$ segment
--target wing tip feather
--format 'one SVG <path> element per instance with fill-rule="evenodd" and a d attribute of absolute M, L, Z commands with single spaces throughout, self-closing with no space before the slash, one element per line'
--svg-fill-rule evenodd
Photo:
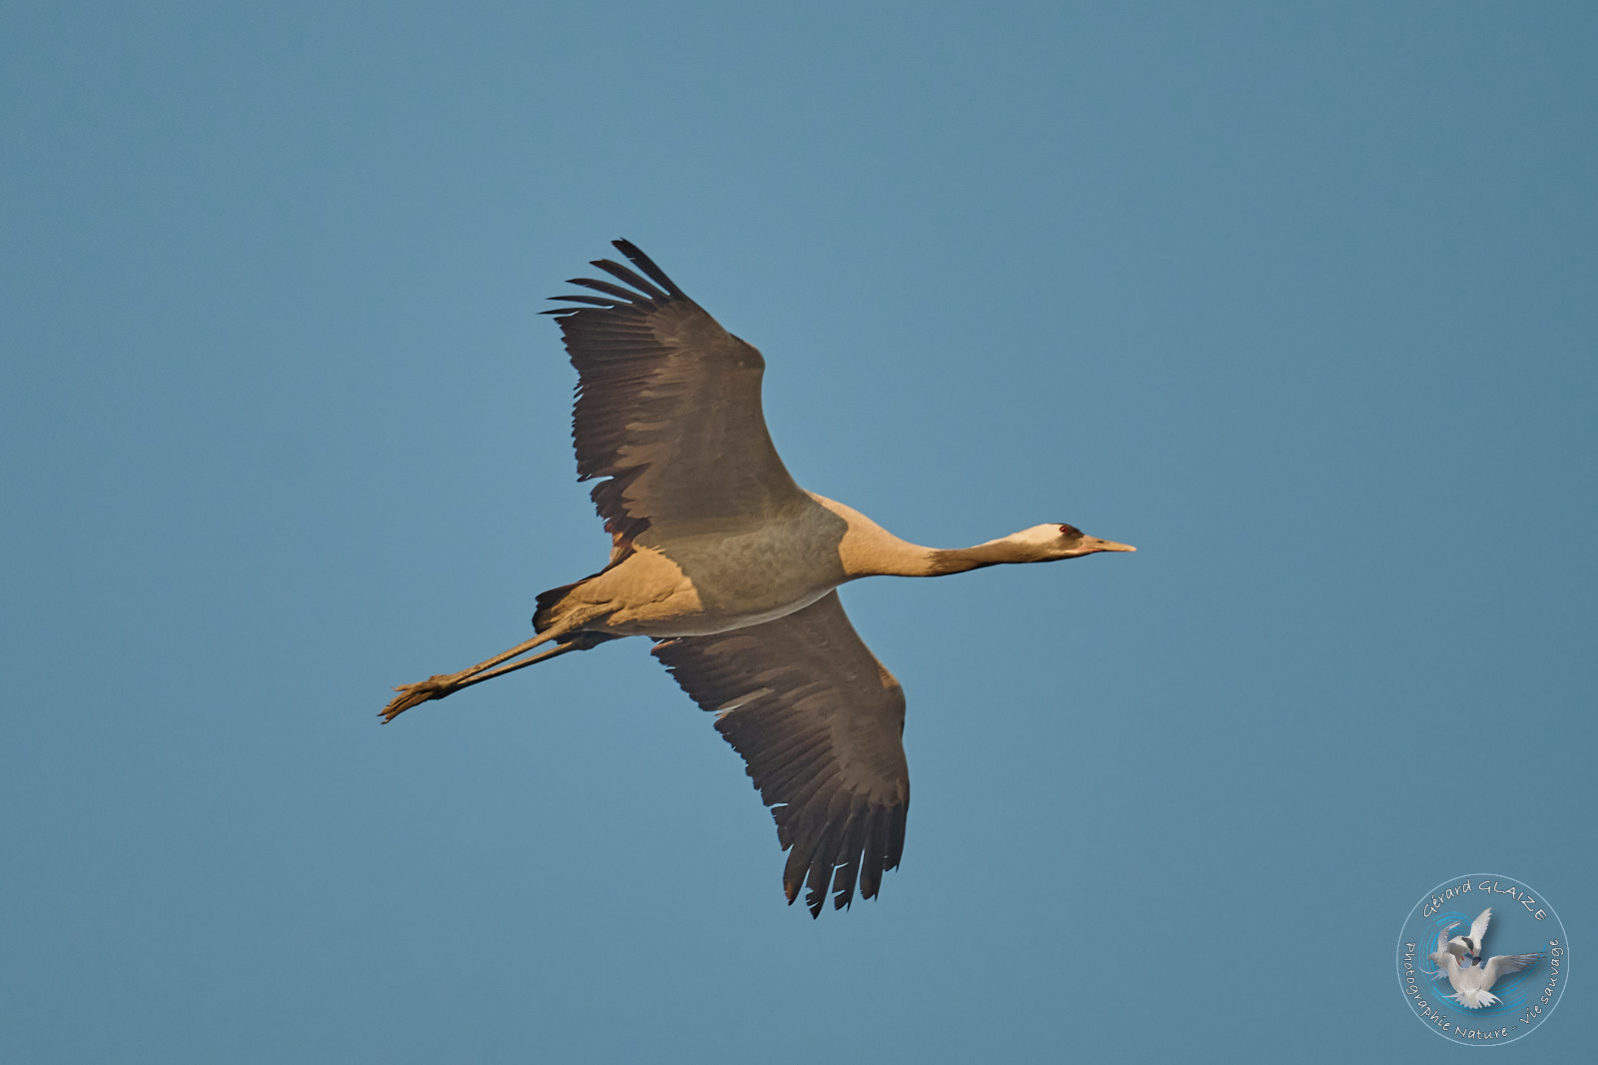
<path fill-rule="evenodd" d="M 630 241 L 624 238 L 618 238 L 612 241 L 612 245 L 653 280 L 660 285 L 673 297 L 686 298 L 684 293 L 654 261 Z"/>
<path fill-rule="evenodd" d="M 560 295 L 548 297 L 553 300 L 583 303 L 584 307 L 562 307 L 540 312 L 555 315 L 573 315 L 589 308 L 610 311 L 642 310 L 658 303 L 687 298 L 683 292 L 659 266 L 632 243 L 623 238 L 611 242 L 642 274 L 627 266 L 609 259 L 592 260 L 589 264 L 630 286 L 630 290 L 610 281 L 579 277 L 566 279 L 566 283 L 585 287 L 614 295 L 617 299 L 604 301 L 592 296 Z"/>

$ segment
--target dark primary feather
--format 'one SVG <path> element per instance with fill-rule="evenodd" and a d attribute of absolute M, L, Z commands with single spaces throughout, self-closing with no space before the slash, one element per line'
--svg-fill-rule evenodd
<path fill-rule="evenodd" d="M 722 712 L 715 725 L 746 761 L 750 778 L 772 810 L 783 849 L 790 852 L 783 877 L 785 893 L 792 904 L 803 884 L 812 916 L 820 915 L 830 885 L 836 909 L 851 904 L 857 880 L 862 898 L 875 897 L 884 872 L 900 864 L 909 796 L 908 769 L 901 741 L 906 703 L 900 686 L 861 641 L 847 619 L 835 591 L 810 606 L 777 620 L 721 634 L 663 640 L 652 649 L 687 693 L 705 710 Z"/>
<path fill-rule="evenodd" d="M 554 297 L 576 305 L 547 311 L 559 317 L 565 345 L 579 375 L 573 432 L 580 479 L 604 478 L 590 493 L 608 530 L 624 540 L 640 539 L 653 527 L 660 539 L 701 529 L 725 531 L 748 519 L 786 513 L 810 502 L 784 467 L 768 435 L 761 407 L 762 358 L 755 348 L 728 333 L 632 244 L 618 240 L 613 243 L 639 271 L 606 259 L 592 263 L 617 281 L 578 278 L 570 282 L 603 294 Z"/>

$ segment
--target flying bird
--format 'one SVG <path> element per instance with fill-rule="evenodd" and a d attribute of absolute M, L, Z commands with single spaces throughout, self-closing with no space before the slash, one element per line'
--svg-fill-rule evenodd
<path fill-rule="evenodd" d="M 786 859 L 782 887 L 790 905 L 804 886 L 811 916 L 818 916 L 830 890 L 836 909 L 877 894 L 883 874 L 901 862 L 909 797 L 909 774 L 901 741 L 906 703 L 900 685 L 857 636 L 838 599 L 837 586 L 868 575 L 941 576 L 998 564 L 1052 561 L 1136 548 L 1086 535 L 1070 524 L 1046 523 L 967 548 L 935 549 L 900 540 L 855 509 L 800 488 L 781 461 L 767 432 L 761 406 L 762 356 L 757 349 L 726 331 L 633 244 L 620 239 L 612 243 L 632 265 L 601 259 L 591 264 L 610 278 L 570 278 L 587 293 L 559 296 L 555 315 L 578 380 L 573 433 L 579 479 L 596 481 L 590 496 L 612 540 L 608 564 L 595 574 L 537 595 L 533 638 L 470 668 L 401 687 L 380 715 L 386 723 L 413 706 L 550 658 L 624 636 L 652 637 L 654 654 L 744 759 L 755 787 L 773 814 Z"/>
<path fill-rule="evenodd" d="M 1465 942 L 1466 937 L 1449 938 L 1449 933 L 1463 922 L 1454 921 L 1439 931 L 1436 950 L 1429 957 L 1437 966 L 1439 974 L 1446 976 L 1456 993 L 1448 997 L 1472 1010 L 1495 1005 L 1501 1000 L 1489 991 L 1500 977 L 1526 969 L 1542 957 L 1541 953 L 1495 956 L 1478 964 L 1461 964 L 1460 955 L 1474 955 Z M 1479 934 L 1484 932 L 1490 909 L 1477 918 L 1470 938 L 1479 950 Z"/>

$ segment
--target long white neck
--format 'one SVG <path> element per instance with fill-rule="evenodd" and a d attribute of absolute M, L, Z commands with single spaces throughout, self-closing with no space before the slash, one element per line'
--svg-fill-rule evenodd
<path fill-rule="evenodd" d="M 1028 563 L 1042 560 L 1035 544 L 1018 542 L 1011 537 L 1007 537 L 964 548 L 935 550 L 928 575 L 939 575 L 963 572 L 973 569 L 999 564 Z"/>
<path fill-rule="evenodd" d="M 895 536 L 864 515 L 841 503 L 810 493 L 815 500 L 849 524 L 839 547 L 839 556 L 848 579 L 880 575 L 919 577 L 946 575 L 997 564 L 1038 561 L 1036 546 L 1009 536 L 965 548 L 937 549 L 911 543 Z"/>

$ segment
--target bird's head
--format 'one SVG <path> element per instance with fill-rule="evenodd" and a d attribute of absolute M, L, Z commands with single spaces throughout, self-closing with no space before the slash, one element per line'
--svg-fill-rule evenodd
<path fill-rule="evenodd" d="M 1464 968 L 1469 968 L 1479 960 L 1479 947 L 1473 938 L 1468 936 L 1456 936 L 1449 940 L 1447 945 L 1449 953 L 1453 954 Z"/>
<path fill-rule="evenodd" d="M 1037 561 L 1045 561 L 1079 557 L 1102 552 L 1133 552 L 1138 549 L 1130 545 L 1088 536 L 1072 525 L 1061 523 L 1034 526 L 1015 534 L 1008 539 L 1024 543 L 1037 552 Z"/>

